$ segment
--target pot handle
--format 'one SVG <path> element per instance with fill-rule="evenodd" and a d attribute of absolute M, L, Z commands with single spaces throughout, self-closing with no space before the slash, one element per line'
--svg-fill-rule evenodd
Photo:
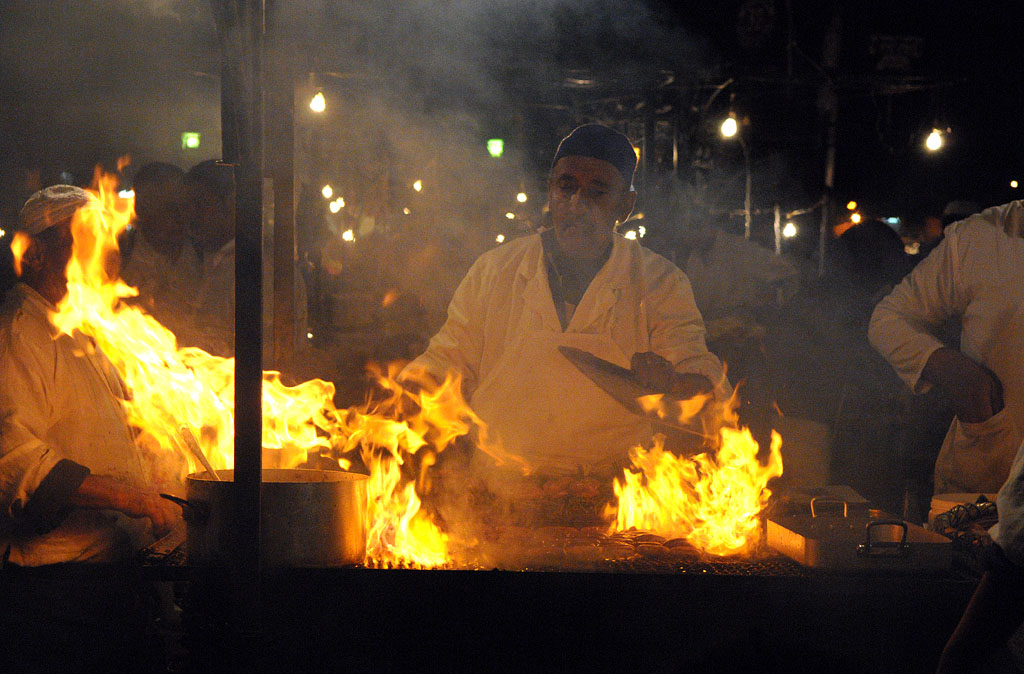
<path fill-rule="evenodd" d="M 818 516 L 817 508 L 824 504 L 842 505 L 842 512 L 845 519 L 848 515 L 848 504 L 846 500 L 837 498 L 819 497 L 815 497 L 810 500 L 809 506 L 812 518 L 814 518 Z"/>
<path fill-rule="evenodd" d="M 183 518 L 186 523 L 198 525 L 204 524 L 209 518 L 210 512 L 210 508 L 208 504 L 203 502 L 191 502 L 185 499 L 172 495 L 164 493 L 159 493 L 160 497 L 175 503 L 183 508 Z"/>
<path fill-rule="evenodd" d="M 870 520 L 865 526 L 865 542 L 857 547 L 858 556 L 905 556 L 909 554 L 910 548 L 906 541 L 908 532 L 908 527 L 905 521 L 893 519 Z M 902 533 L 899 541 L 872 540 L 872 528 L 883 526 L 901 528 Z"/>

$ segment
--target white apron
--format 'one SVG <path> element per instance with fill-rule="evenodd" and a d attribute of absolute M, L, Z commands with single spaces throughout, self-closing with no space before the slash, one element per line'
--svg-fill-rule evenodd
<path fill-rule="evenodd" d="M 517 319 L 508 328 L 506 349 L 470 398 L 470 404 L 501 442 L 504 449 L 525 459 L 535 473 L 556 475 L 577 474 L 611 475 L 627 462 L 629 448 L 649 441 L 652 433 L 650 423 L 631 413 L 591 381 L 556 349 L 562 345 L 578 348 L 628 369 L 632 353 L 648 349 L 646 323 L 638 282 L 620 289 L 598 281 L 604 268 L 592 282 L 563 333 L 553 303 L 544 266 L 525 282 L 523 306 Z M 640 274 L 635 261 L 630 276 Z"/>

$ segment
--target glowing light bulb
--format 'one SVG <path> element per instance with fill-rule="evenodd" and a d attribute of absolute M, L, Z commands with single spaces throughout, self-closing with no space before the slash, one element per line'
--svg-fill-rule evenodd
<path fill-rule="evenodd" d="M 858 224 L 861 222 L 862 218 L 861 214 L 857 213 L 853 213 L 851 216 L 851 220 L 854 224 Z"/>
<path fill-rule="evenodd" d="M 1010 187 L 1013 189 L 1017 189 L 1019 185 L 1018 181 L 1016 180 L 1011 180 L 1010 183 Z"/>
<path fill-rule="evenodd" d="M 336 200 L 329 203 L 329 208 L 330 212 L 334 214 L 338 213 L 341 209 L 342 205 Z"/>
<path fill-rule="evenodd" d="M 848 202 L 846 206 L 847 210 L 851 211 L 855 211 L 857 209 L 858 205 L 856 201 L 852 200 Z"/>
<path fill-rule="evenodd" d="M 422 189 L 422 181 L 420 180 L 416 180 L 413 184 L 413 189 L 419 193 Z"/>
<path fill-rule="evenodd" d="M 731 116 L 724 120 L 720 128 L 722 136 L 728 138 L 734 137 L 738 131 L 738 125 L 735 117 Z"/>
<path fill-rule="evenodd" d="M 411 212 L 411 210 L 407 207 L 405 208 L 403 208 L 403 212 L 405 215 L 409 215 Z"/>
<path fill-rule="evenodd" d="M 524 192 L 519 192 L 516 196 L 517 201 L 520 203 L 524 203 L 526 202 L 528 198 L 526 193 Z"/>
<path fill-rule="evenodd" d="M 792 222 L 787 222 L 784 226 L 781 233 L 784 238 L 791 238 L 795 237 L 798 231 L 796 225 Z"/>
<path fill-rule="evenodd" d="M 504 242 L 506 237 L 502 234 L 498 234 L 495 239 L 498 244 L 500 244 Z"/>
<path fill-rule="evenodd" d="M 939 150 L 944 144 L 942 132 L 937 129 L 932 129 L 925 141 L 925 146 L 928 150 L 933 152 Z"/>
<path fill-rule="evenodd" d="M 310 109 L 315 112 L 320 113 L 324 112 L 326 108 L 326 102 L 323 93 L 318 91 L 311 100 L 309 104 Z"/>
<path fill-rule="evenodd" d="M 514 220 L 515 218 L 515 214 L 511 212 L 507 212 L 505 215 L 506 218 L 510 220 Z"/>
<path fill-rule="evenodd" d="M 355 240 L 354 232 L 351 228 L 342 232 L 342 238 L 344 241 L 351 242 Z"/>
<path fill-rule="evenodd" d="M 333 188 L 328 184 L 323 186 L 321 193 L 325 199 L 330 199 L 333 195 Z"/>
<path fill-rule="evenodd" d="M 637 229 L 638 234 L 640 238 L 644 237 L 646 233 L 646 229 L 643 225 L 639 225 Z"/>
<path fill-rule="evenodd" d="M 637 238 L 637 232 L 633 230 L 629 230 L 624 233 L 624 238 L 631 240 L 636 240 Z"/>

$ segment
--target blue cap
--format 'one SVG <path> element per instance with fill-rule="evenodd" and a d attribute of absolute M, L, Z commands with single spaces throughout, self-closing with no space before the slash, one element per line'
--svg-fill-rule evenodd
<path fill-rule="evenodd" d="M 637 162 L 637 157 L 631 142 L 624 134 L 602 124 L 592 123 L 579 126 L 561 141 L 552 162 L 552 168 L 564 156 L 579 156 L 590 157 L 605 161 L 613 165 L 623 177 L 627 186 L 632 186 L 632 181 Z"/>

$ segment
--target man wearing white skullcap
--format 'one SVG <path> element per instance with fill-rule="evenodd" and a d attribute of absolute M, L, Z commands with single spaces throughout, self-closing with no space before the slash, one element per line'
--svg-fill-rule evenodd
<path fill-rule="evenodd" d="M 552 228 L 508 242 L 480 256 L 454 294 L 446 321 L 425 352 L 405 369 L 405 376 L 422 369 L 439 381 L 449 374 L 460 374 L 471 407 L 500 438 L 503 448 L 524 458 L 539 475 L 609 478 L 620 471 L 630 448 L 651 441 L 650 422 L 632 413 L 577 370 L 560 352 L 558 346 L 575 347 L 629 369 L 652 388 L 684 397 L 712 393 L 727 397 L 728 389 L 720 361 L 706 349 L 704 325 L 687 278 L 671 262 L 616 233 L 616 226 L 629 217 L 637 196 L 632 183 L 637 157 L 627 136 L 602 124 L 585 124 L 564 138 L 555 153 L 548 181 L 548 199 Z"/>
<path fill-rule="evenodd" d="M 66 267 L 73 251 L 72 219 L 80 208 L 102 208 L 95 196 L 75 186 L 57 185 L 33 194 L 20 213 L 19 229 L 30 239 L 20 259 L 20 282 L 7 293 L 0 310 L 0 582 L 0 635 L 21 635 L 12 642 L 60 664 L 101 662 L 126 645 L 110 643 L 109 623 L 117 614 L 107 616 L 112 596 L 123 596 L 131 584 L 121 577 L 114 584 L 90 581 L 91 591 L 57 573 L 40 578 L 37 567 L 60 570 L 69 563 L 77 566 L 125 563 L 133 552 L 169 530 L 181 515 L 177 507 L 147 489 L 142 461 L 122 405 L 126 390 L 116 371 L 91 339 L 77 331 L 69 335 L 58 331 L 49 317 L 67 293 Z M 74 653 L 65 653 L 43 641 L 54 636 L 38 624 L 51 621 L 76 630 Z M 48 597 L 60 597 L 60 606 L 71 608 L 70 617 L 48 604 Z"/>

